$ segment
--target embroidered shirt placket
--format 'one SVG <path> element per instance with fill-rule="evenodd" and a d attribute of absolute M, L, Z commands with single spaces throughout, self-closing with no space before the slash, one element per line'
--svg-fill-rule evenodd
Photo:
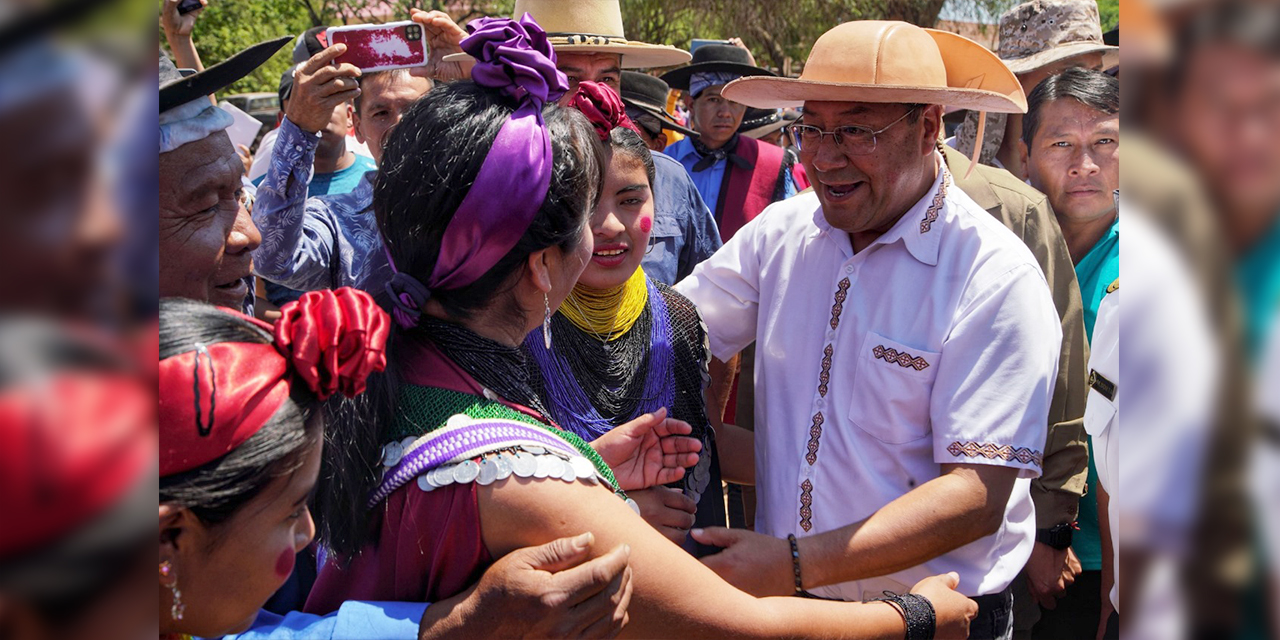
<path fill-rule="evenodd" d="M 836 333 L 851 284 L 849 275 L 853 275 L 855 268 L 847 263 L 844 267 L 846 275 L 837 285 L 829 323 L 830 330 L 827 334 L 827 343 L 824 348 L 817 392 L 814 402 L 815 411 L 811 420 L 805 458 L 805 464 L 801 468 L 799 524 L 803 531 L 808 532 L 812 529 L 813 477 L 824 422 L 825 398 L 829 389 Z M 920 224 L 920 233 L 928 233 L 936 220 L 944 203 L 951 177 L 944 165 L 942 180 Z M 903 366 L 922 370 L 930 365 L 922 358 L 914 358 L 908 354 L 880 346 L 875 354 L 877 358 Z M 1023 452 L 1011 453 L 1014 457 L 1030 455 Z M 991 457 L 987 451 L 981 451 L 984 456 Z"/>
<path fill-rule="evenodd" d="M 800 485 L 801 491 L 800 497 L 799 520 L 800 527 L 807 533 L 812 529 L 812 514 L 813 468 L 816 463 L 822 429 L 825 419 L 823 412 L 829 387 L 834 350 L 835 333 L 838 326 L 851 283 L 849 277 L 844 277 L 838 283 L 831 312 L 830 329 L 827 334 L 828 339 L 823 351 L 817 394 L 814 401 L 815 409 L 810 426 L 805 458 L 806 464 L 802 466 L 803 479 Z M 852 271 L 852 266 L 845 266 L 846 274 Z"/>

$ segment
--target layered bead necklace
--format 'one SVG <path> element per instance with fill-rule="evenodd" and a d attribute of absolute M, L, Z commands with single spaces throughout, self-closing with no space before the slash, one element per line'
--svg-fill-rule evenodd
<path fill-rule="evenodd" d="M 529 338 L 525 344 L 542 374 L 546 403 L 561 427 L 591 441 L 621 423 L 662 407 L 671 407 L 674 397 L 670 319 L 663 296 L 638 268 L 636 273 L 617 289 L 601 292 L 577 287 L 558 313 L 581 335 L 596 337 L 595 345 L 583 343 L 574 335 L 563 335 L 548 351 L 541 340 Z M 643 386 L 626 384 L 618 387 L 598 385 L 590 395 L 580 380 L 620 379 L 630 375 L 643 376 Z M 619 340 L 633 329 L 646 335 Z M 640 387 L 631 394 L 626 387 Z M 613 415 L 605 417 L 600 408 Z"/>

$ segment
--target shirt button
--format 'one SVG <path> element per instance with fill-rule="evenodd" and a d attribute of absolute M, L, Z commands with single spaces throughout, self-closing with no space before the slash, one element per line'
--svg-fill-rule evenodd
<path fill-rule="evenodd" d="M 295 147 L 294 147 L 296 151 L 302 151 L 302 145 L 295 145 Z"/>
<path fill-rule="evenodd" d="M 811 479 L 813 475 L 813 467 L 806 462 L 802 467 L 802 475 L 807 479 Z"/>
<path fill-rule="evenodd" d="M 851 275 L 854 271 L 854 267 L 851 265 L 846 265 L 845 269 L 845 273 Z"/>
<path fill-rule="evenodd" d="M 825 408 L 825 398 L 819 397 L 815 403 L 817 409 L 821 410 Z"/>

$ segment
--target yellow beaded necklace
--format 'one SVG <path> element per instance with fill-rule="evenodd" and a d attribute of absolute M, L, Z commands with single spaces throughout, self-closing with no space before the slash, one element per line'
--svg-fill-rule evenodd
<path fill-rule="evenodd" d="M 593 289 L 579 285 L 575 287 L 559 310 L 573 325 L 585 332 L 593 333 L 605 343 L 627 333 L 636 322 L 648 303 L 648 290 L 643 269 L 638 267 L 631 277 L 622 285 L 606 290 Z"/>

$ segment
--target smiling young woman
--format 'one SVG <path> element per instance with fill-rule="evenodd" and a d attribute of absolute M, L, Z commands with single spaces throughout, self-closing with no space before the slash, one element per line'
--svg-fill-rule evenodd
<path fill-rule="evenodd" d="M 619 98 L 608 87 L 584 81 L 570 104 L 586 114 L 606 148 L 603 189 L 589 221 L 593 244 L 591 257 L 571 293 L 550 320 L 550 330 L 557 340 L 549 350 L 537 335 L 526 340 L 534 388 L 558 424 L 590 442 L 618 425 L 664 406 L 671 417 L 690 423 L 706 454 L 678 485 L 631 492 L 646 520 L 673 542 L 697 550 L 687 535 L 692 526 L 724 526 L 725 516 L 714 435 L 705 410 L 704 392 L 708 361 L 700 317 L 691 303 L 672 289 L 647 277 L 641 266 L 649 241 L 654 215 L 654 162 L 647 147 L 634 129 Z"/>

